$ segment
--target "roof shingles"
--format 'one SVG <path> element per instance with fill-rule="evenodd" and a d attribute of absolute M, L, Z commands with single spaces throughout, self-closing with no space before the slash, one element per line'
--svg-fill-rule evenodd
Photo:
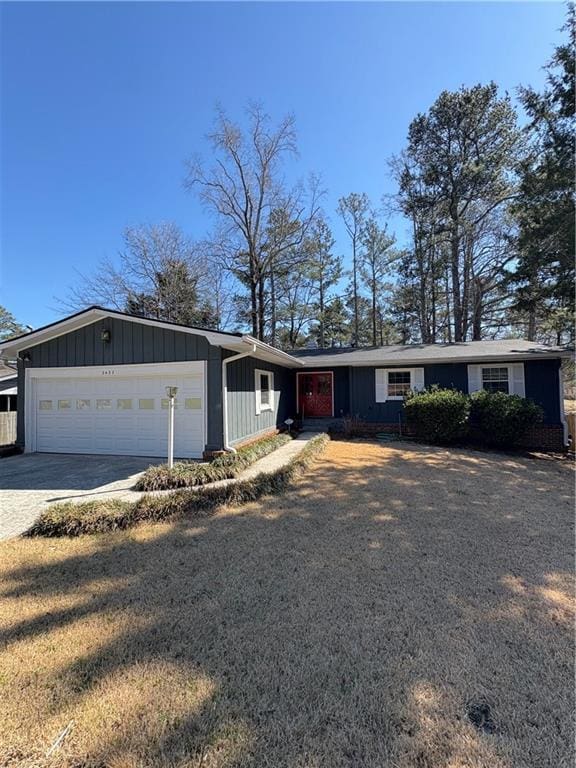
<path fill-rule="evenodd" d="M 447 344 L 428 344 L 392 345 L 380 347 L 356 348 L 301 349 L 289 352 L 305 365 L 311 367 L 353 365 L 406 365 L 442 362 L 464 362 L 477 360 L 506 359 L 528 359 L 542 357 L 566 357 L 574 353 L 565 347 L 553 347 L 518 339 L 507 340 L 476 341 Z"/>

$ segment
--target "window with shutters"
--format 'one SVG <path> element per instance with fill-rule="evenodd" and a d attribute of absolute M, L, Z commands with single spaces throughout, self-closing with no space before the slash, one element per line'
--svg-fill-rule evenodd
<path fill-rule="evenodd" d="M 402 401 L 409 391 L 418 391 L 424 388 L 424 368 L 406 368 L 404 369 L 394 368 L 388 369 L 375 369 L 376 385 L 375 402 L 384 402 L 393 400 Z"/>
<path fill-rule="evenodd" d="M 501 366 L 497 367 L 482 367 L 481 373 L 482 375 L 482 388 L 489 392 L 501 392 L 509 394 L 510 390 L 509 377 L 509 368 L 506 366 Z"/>

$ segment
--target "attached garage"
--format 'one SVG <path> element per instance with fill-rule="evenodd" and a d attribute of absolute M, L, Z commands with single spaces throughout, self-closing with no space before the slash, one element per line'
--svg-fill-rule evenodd
<path fill-rule="evenodd" d="M 219 451 L 233 449 L 233 444 L 268 432 L 294 416 L 292 396 L 293 386 L 290 368 L 301 365 L 293 357 L 252 337 L 137 316 L 95 306 L 0 344 L 0 359 L 16 359 L 18 375 L 17 445 L 27 452 L 123 455 L 167 459 L 169 406 L 166 388 L 177 387 L 174 427 L 174 457 L 183 459 L 208 457 Z M 280 387 L 268 409 L 257 408 L 254 366 Z"/>
<path fill-rule="evenodd" d="M 26 390 L 27 428 L 26 444 L 31 451 L 60 453 L 103 454 L 160 457 L 167 455 L 168 403 L 165 387 L 178 386 L 175 411 L 175 456 L 183 458 L 201 458 L 206 444 L 206 380 L 205 363 L 201 361 L 173 363 L 76 368 L 28 369 Z"/>

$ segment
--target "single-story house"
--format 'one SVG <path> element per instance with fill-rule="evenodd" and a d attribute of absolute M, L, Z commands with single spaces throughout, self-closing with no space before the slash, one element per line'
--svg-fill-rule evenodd
<path fill-rule="evenodd" d="M 484 388 L 518 394 L 532 399 L 544 409 L 544 421 L 532 437 L 535 447 L 561 449 L 567 438 L 563 409 L 561 359 L 572 352 L 521 340 L 508 340 L 346 349 L 308 349 L 287 353 L 246 335 L 210 330 L 125 314 L 114 310 L 94 306 L 0 345 L 0 357 L 17 357 L 19 394 L 17 443 L 26 451 L 124 455 L 167 456 L 167 387 L 177 387 L 174 456 L 193 459 L 218 450 L 228 450 L 283 425 L 287 418 L 300 419 L 318 426 L 351 417 L 369 430 L 398 429 L 405 392 L 436 384 L 469 392 Z"/>

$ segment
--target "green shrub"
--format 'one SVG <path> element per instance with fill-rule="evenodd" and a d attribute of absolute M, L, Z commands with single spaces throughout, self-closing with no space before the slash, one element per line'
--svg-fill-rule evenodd
<path fill-rule="evenodd" d="M 468 432 L 468 417 L 470 409 L 469 398 L 463 393 L 453 389 L 442 389 L 435 386 L 423 391 L 409 393 L 404 404 L 406 420 L 416 437 L 435 443 L 446 444 L 461 440 Z"/>
<path fill-rule="evenodd" d="M 171 470 L 167 465 L 150 466 L 135 485 L 135 489 L 141 491 L 148 491 L 165 490 L 189 487 L 195 487 L 222 480 L 234 478 L 242 471 L 259 459 L 267 455 L 291 440 L 290 435 L 284 433 L 262 439 L 250 445 L 241 448 L 235 453 L 228 453 L 214 459 L 211 463 L 176 462 Z"/>
<path fill-rule="evenodd" d="M 128 528 L 139 523 L 181 518 L 194 518 L 210 516 L 220 505 L 241 504 L 256 500 L 266 495 L 284 492 L 296 478 L 324 449 L 329 439 L 327 435 L 318 435 L 310 440 L 299 454 L 283 467 L 271 473 L 262 473 L 251 479 L 216 487 L 199 488 L 195 490 L 180 490 L 162 495 L 143 495 L 136 503 L 119 500 L 99 500 L 75 504 L 67 503 L 52 505 L 43 513 L 28 532 L 27 536 L 59 537 L 108 532 Z"/>
<path fill-rule="evenodd" d="M 501 447 L 511 447 L 518 443 L 530 427 L 536 425 L 543 420 L 543 410 L 533 402 L 517 395 L 511 395 L 500 392 L 491 393 L 486 391 L 481 391 L 471 395 L 471 403 L 470 420 L 477 438 L 486 445 Z"/>

